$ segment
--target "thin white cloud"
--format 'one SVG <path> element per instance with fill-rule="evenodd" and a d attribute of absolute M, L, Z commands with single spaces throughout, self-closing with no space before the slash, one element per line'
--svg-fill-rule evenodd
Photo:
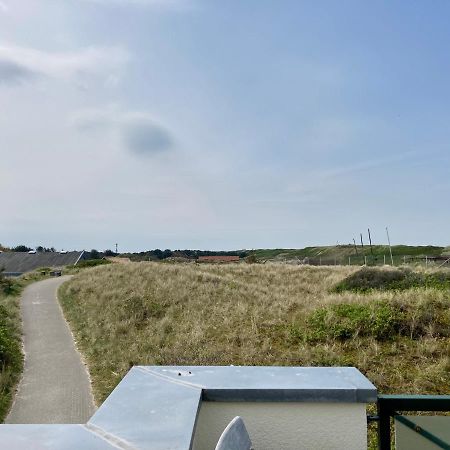
<path fill-rule="evenodd" d="M 59 52 L 51 52 L 13 45 L 0 45 L 0 62 L 5 67 L 15 67 L 18 75 L 23 79 L 23 73 L 66 80 L 78 80 L 91 76 L 102 76 L 107 82 L 129 59 L 128 52 L 122 48 L 118 47 L 90 47 L 75 51 Z M 12 72 L 10 69 L 7 74 L 10 81 L 14 81 Z"/>

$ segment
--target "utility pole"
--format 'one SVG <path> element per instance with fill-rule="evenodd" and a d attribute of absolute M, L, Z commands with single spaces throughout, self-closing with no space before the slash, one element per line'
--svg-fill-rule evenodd
<path fill-rule="evenodd" d="M 115 247 L 115 252 L 117 256 L 118 253 L 118 245 L 116 242 Z"/>
<path fill-rule="evenodd" d="M 356 255 L 358 255 L 358 252 L 356 242 L 354 238 L 353 237 L 353 241 Z"/>
<path fill-rule="evenodd" d="M 391 264 L 393 267 L 394 263 L 393 258 L 391 245 L 390 238 L 389 234 L 388 227 L 386 227 L 386 230 L 389 247 L 391 260 Z"/>
<path fill-rule="evenodd" d="M 362 254 L 364 258 L 364 264 L 365 266 L 367 262 L 366 257 L 364 250 L 363 237 L 361 232 L 360 234 L 361 248 Z"/>

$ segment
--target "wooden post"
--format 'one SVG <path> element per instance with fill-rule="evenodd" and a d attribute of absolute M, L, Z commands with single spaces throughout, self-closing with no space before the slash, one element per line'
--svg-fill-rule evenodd
<path fill-rule="evenodd" d="M 384 259 L 384 265 L 386 265 L 386 255 L 383 255 Z"/>

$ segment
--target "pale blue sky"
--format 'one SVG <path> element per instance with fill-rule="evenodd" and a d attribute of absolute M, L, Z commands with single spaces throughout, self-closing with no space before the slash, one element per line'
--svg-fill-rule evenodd
<path fill-rule="evenodd" d="M 0 244 L 52 245 L 59 248 L 111 248 L 116 241 L 122 250 L 139 250 L 156 247 L 217 249 L 286 247 L 349 242 L 370 227 L 376 243 L 385 243 L 384 227 L 389 225 L 393 243 L 448 245 L 450 136 L 450 4 L 446 1 L 370 1 L 69 0 L 0 0 L 0 190 L 3 204 L 0 223 Z"/>

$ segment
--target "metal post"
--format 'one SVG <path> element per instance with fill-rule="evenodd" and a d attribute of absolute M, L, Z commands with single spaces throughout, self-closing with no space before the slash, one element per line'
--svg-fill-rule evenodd
<path fill-rule="evenodd" d="M 378 428 L 378 446 L 379 450 L 391 450 L 391 431 L 390 424 L 391 426 L 390 412 L 390 408 L 386 405 L 384 403 L 381 398 L 379 398 L 377 404 L 378 415 L 379 419 Z"/>
<path fill-rule="evenodd" d="M 391 264 L 393 267 L 394 263 L 393 258 L 391 245 L 390 240 L 388 229 L 388 227 L 386 227 L 386 231 L 388 240 L 389 247 L 391 260 Z"/>

